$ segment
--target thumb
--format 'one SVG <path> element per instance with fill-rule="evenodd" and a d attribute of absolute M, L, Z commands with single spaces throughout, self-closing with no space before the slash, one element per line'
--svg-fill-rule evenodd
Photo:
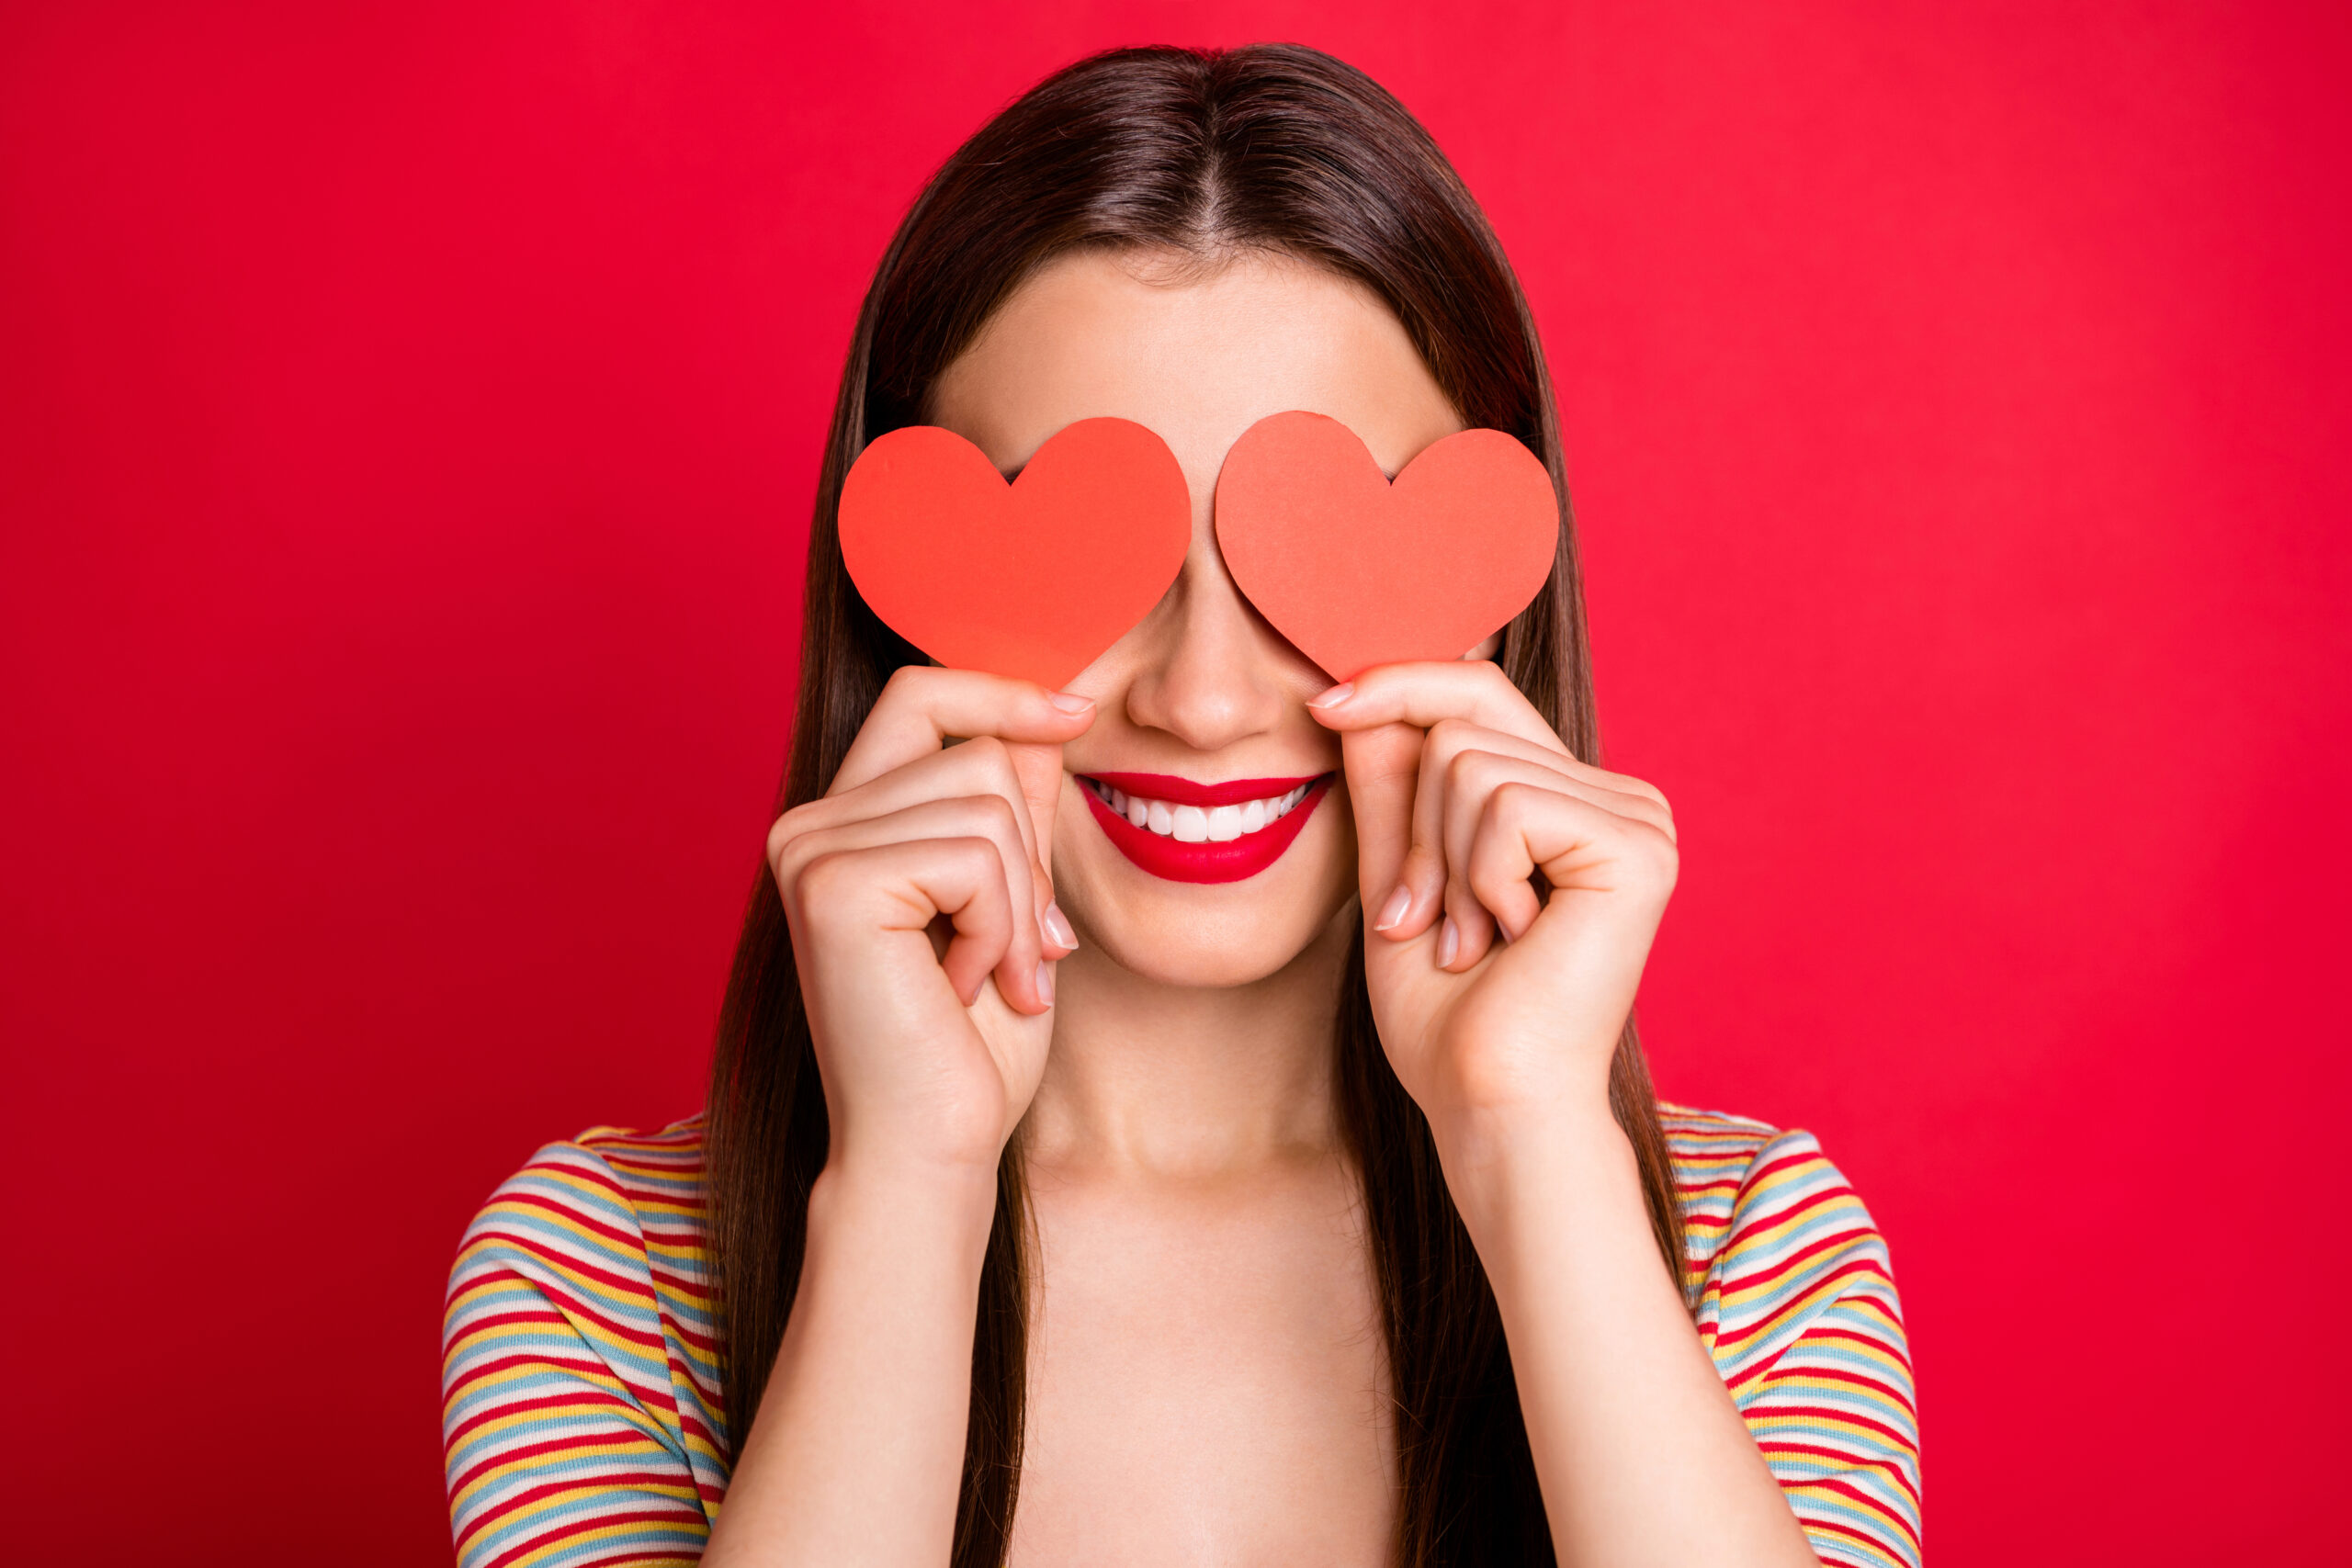
<path fill-rule="evenodd" d="M 1399 723 L 1341 734 L 1342 756 L 1358 841 L 1360 891 L 1367 912 L 1378 908 L 1399 881 L 1410 838 L 1413 804 L 1424 731 L 1414 726 Z"/>

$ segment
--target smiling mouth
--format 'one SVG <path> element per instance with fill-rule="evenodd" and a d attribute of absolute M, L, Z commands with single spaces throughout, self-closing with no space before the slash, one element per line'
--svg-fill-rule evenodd
<path fill-rule="evenodd" d="M 1206 784 L 1171 775 L 1132 773 L 1080 776 L 1093 818 L 1115 847 L 1142 870 L 1167 880 L 1200 884 L 1243 880 L 1271 866 L 1289 846 L 1330 788 L 1331 773 L 1302 778 L 1239 780 Z"/>
<path fill-rule="evenodd" d="M 1116 815 L 1124 818 L 1133 826 L 1182 843 L 1227 842 L 1261 830 L 1297 807 L 1316 780 L 1306 780 L 1280 794 L 1249 799 L 1238 804 L 1196 805 L 1131 793 L 1091 776 L 1080 781 Z"/>

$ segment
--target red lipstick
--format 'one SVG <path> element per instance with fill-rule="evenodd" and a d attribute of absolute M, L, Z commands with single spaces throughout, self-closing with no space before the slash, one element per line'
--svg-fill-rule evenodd
<path fill-rule="evenodd" d="M 1329 789 L 1332 775 L 1237 780 L 1206 784 L 1177 776 L 1148 773 L 1104 773 L 1081 777 L 1080 783 L 1092 817 L 1113 844 L 1142 870 L 1167 880 L 1196 884 L 1239 881 L 1267 869 L 1284 852 Z M 1258 829 L 1224 841 L 1184 841 L 1137 825 L 1112 810 L 1102 791 L 1113 790 L 1172 806 L 1206 809 L 1280 797 L 1304 786 L 1306 794 L 1285 815 Z"/>

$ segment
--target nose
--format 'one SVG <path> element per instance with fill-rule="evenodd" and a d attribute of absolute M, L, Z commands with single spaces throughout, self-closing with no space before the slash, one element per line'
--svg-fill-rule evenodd
<path fill-rule="evenodd" d="M 1210 530 L 1202 528 L 1169 597 L 1151 619 L 1147 647 L 1125 698 L 1127 716 L 1137 726 L 1164 731 L 1196 751 L 1211 752 L 1280 728 L 1290 697 L 1282 680 L 1275 636 L 1249 605 L 1227 572 Z"/>

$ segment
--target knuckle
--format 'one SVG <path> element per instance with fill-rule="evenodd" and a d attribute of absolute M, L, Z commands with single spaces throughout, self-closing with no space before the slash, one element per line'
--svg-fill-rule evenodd
<path fill-rule="evenodd" d="M 1497 788 L 1508 787 L 1508 781 L 1498 778 L 1506 767 L 1506 760 L 1490 751 L 1475 748 L 1468 748 L 1456 752 L 1449 765 L 1449 783 L 1458 789 L 1472 791 L 1485 791 L 1490 784 Z"/>
<path fill-rule="evenodd" d="M 899 701 L 908 701 L 925 686 L 935 672 L 930 666 L 908 663 L 894 670 L 885 680 L 882 695 L 885 700 L 895 697 Z"/>
<path fill-rule="evenodd" d="M 855 852 L 834 851 L 814 853 L 798 865 L 791 882 L 804 907 L 815 911 L 838 908 L 861 880 Z"/>
<path fill-rule="evenodd" d="M 1008 835 L 1016 842 L 1019 838 L 1020 824 L 1012 803 L 1004 794 L 990 792 L 965 797 L 963 804 L 977 832 L 1001 841 Z"/>
<path fill-rule="evenodd" d="M 958 749 L 967 762 L 1009 776 L 1012 773 L 1009 750 L 1001 739 L 992 735 L 983 735 L 966 739 Z"/>
<path fill-rule="evenodd" d="M 1439 720 L 1428 729 L 1426 745 L 1441 755 L 1451 755 L 1469 744 L 1477 728 L 1461 717 L 1449 716 Z"/>
<path fill-rule="evenodd" d="M 1522 823 L 1535 811 L 1556 795 L 1521 780 L 1510 779 L 1498 784 L 1488 795 L 1488 812 L 1500 822 L 1512 825 Z"/>
<path fill-rule="evenodd" d="M 1668 807 L 1667 796 L 1657 786 L 1640 778 L 1626 774 L 1611 772 L 1605 774 L 1602 781 L 1607 786 L 1621 793 L 1635 795 L 1661 807 Z"/>
<path fill-rule="evenodd" d="M 1653 876 L 1670 886 L 1679 874 L 1679 849 L 1674 840 L 1665 831 L 1652 825 L 1640 824 L 1632 829 L 1631 836 L 1634 852 Z"/>
<path fill-rule="evenodd" d="M 996 841 L 983 835 L 967 835 L 938 840 L 940 846 L 958 869 L 979 879 L 984 889 L 991 874 L 1001 874 L 1001 859 Z"/>
<path fill-rule="evenodd" d="M 819 824 L 810 806 L 805 805 L 784 813 L 771 826 L 766 837 L 766 856 L 771 866 L 780 866 L 795 846 L 803 843 Z"/>
<path fill-rule="evenodd" d="M 1008 875 L 1025 875 L 1033 855 L 1023 836 L 1022 816 L 1003 795 L 989 795 L 989 815 L 985 830 L 1002 859 Z"/>

